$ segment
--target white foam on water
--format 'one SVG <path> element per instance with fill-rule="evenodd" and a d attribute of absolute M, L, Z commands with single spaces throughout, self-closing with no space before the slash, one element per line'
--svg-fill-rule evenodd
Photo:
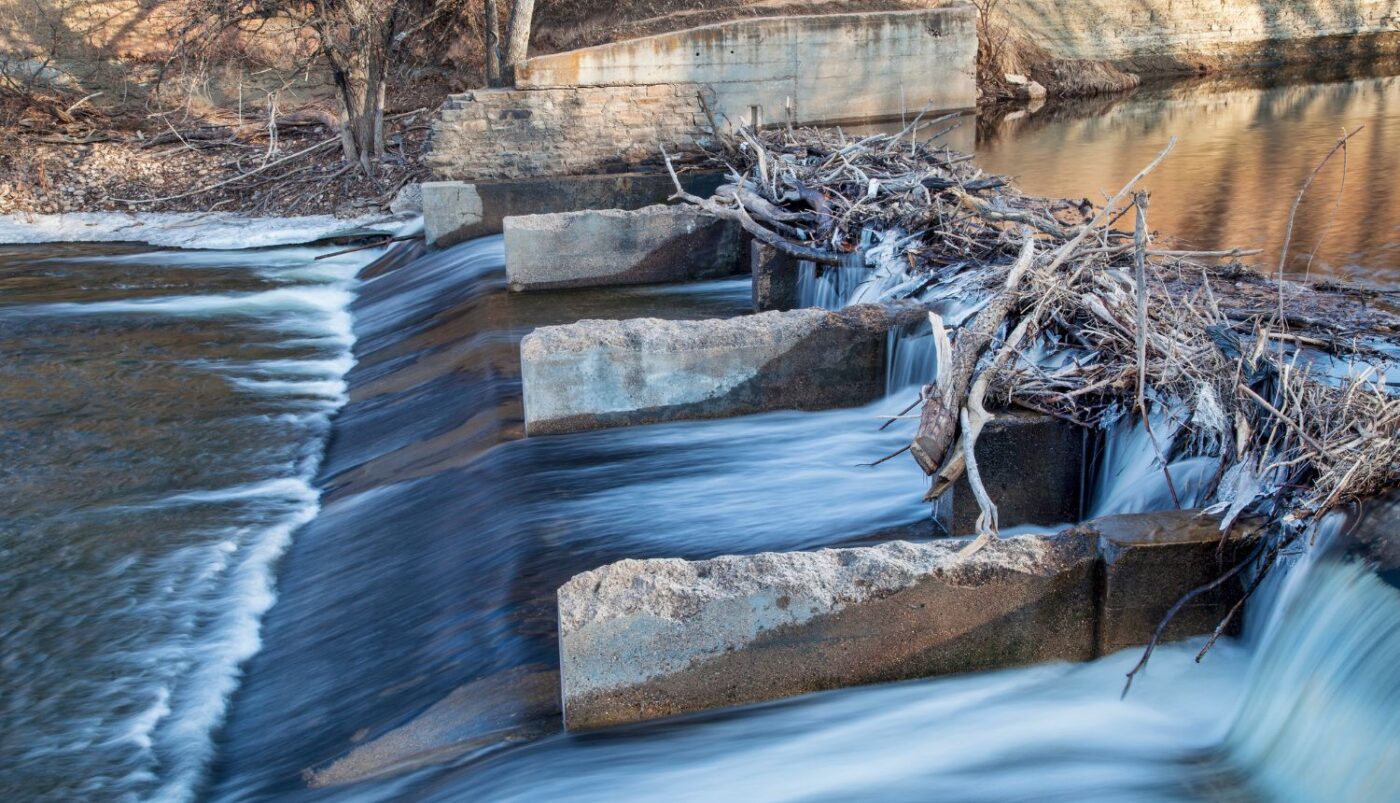
<path fill-rule="evenodd" d="M 1125 701 L 1118 698 L 1123 675 L 1138 656 L 1130 650 L 1083 665 L 1053 663 L 1018 669 L 821 693 L 781 703 L 751 707 L 732 716 L 671 724 L 578 746 L 561 736 L 509 756 L 475 775 L 464 771 L 461 785 L 440 784 L 426 793 L 426 799 L 447 800 L 469 788 L 490 801 L 638 801 L 803 800 L 1100 801 L 1184 799 L 1182 778 L 1191 772 L 1188 761 L 1219 738 L 1219 714 L 1239 693 L 1247 654 L 1232 643 L 1223 643 L 1211 665 L 1197 666 L 1191 661 L 1195 645 L 1172 644 L 1160 648 L 1148 675 Z"/>
<path fill-rule="evenodd" d="M 157 503 L 161 506 L 214 503 L 271 498 L 282 499 L 307 504 L 318 498 L 319 494 L 309 483 L 307 477 L 282 477 L 215 490 L 184 492 L 165 497 Z"/>
<path fill-rule="evenodd" d="M 26 315 L 100 315 L 125 313 L 185 317 L 265 316 L 275 314 L 322 313 L 335 316 L 338 322 L 349 323 L 348 312 L 344 312 L 353 298 L 353 293 L 345 287 L 302 286 L 271 289 L 264 292 L 177 296 L 90 302 L 65 302 L 30 306 L 18 311 Z M 343 319 L 335 313 L 343 313 Z"/>
<path fill-rule="evenodd" d="M 191 670 L 180 678 L 171 713 L 159 723 L 153 735 L 166 770 L 160 775 L 163 783 L 149 799 L 160 801 L 190 801 L 214 752 L 213 733 L 223 723 L 230 697 L 241 679 L 241 666 L 261 648 L 259 631 L 262 617 L 275 601 L 275 566 L 297 528 L 313 520 L 320 509 L 319 494 L 307 480 L 302 480 L 304 504 L 289 506 L 280 518 L 255 532 L 248 532 L 248 543 L 235 555 L 220 597 L 223 602 L 203 639 L 194 647 Z"/>
<path fill-rule="evenodd" d="M 0 244 L 29 244 L 63 242 L 132 242 L 186 249 L 236 250 L 299 244 L 336 237 L 382 234 L 394 236 L 421 226 L 421 219 L 416 217 L 373 215 L 347 219 L 326 215 L 258 218 L 226 213 L 129 213 L 98 212 L 43 215 L 27 214 L 0 215 Z"/>
<path fill-rule="evenodd" d="M 1400 590 L 1386 583 L 1364 562 L 1313 558 L 1326 544 L 1326 535 L 1285 576 L 1272 578 L 1277 586 L 1272 611 L 1253 632 L 1257 647 L 1243 697 L 1223 749 L 1261 799 L 1288 801 L 1375 801 L 1400 799 L 1400 708 L 1394 704 L 1400 693 Z M 1337 521 L 1321 525 L 1336 532 Z"/>
<path fill-rule="evenodd" d="M 298 426 L 298 456 L 288 461 L 284 450 L 260 469 L 267 477 L 228 487 L 188 490 L 109 510 L 172 510 L 187 506 L 222 505 L 238 523 L 216 532 L 190 534 L 191 544 L 154 556 L 132 555 L 116 562 L 109 570 L 112 605 L 159 624 L 159 635 L 133 634 L 110 646 L 102 657 L 115 671 L 88 692 L 112 706 L 137 706 L 118 717 L 82 715 L 63 723 L 62 738 L 28 744 L 25 756 L 74 756 L 99 746 L 121 772 L 92 777 L 67 789 L 79 795 L 167 801 L 193 800 L 214 751 L 213 736 L 226 715 L 230 697 L 240 682 L 242 665 L 259 650 L 261 618 L 275 601 L 276 564 L 298 528 L 314 519 L 320 510 L 319 491 L 313 484 L 323 454 L 331 416 L 346 400 L 345 374 L 354 366 L 351 303 L 356 295 L 355 274 L 379 253 L 372 249 L 308 266 L 317 249 L 217 255 L 209 260 L 303 283 L 264 291 L 40 305 L 8 309 L 4 314 L 62 316 L 115 315 L 246 320 L 273 333 L 268 346 L 316 347 L 317 353 L 304 359 L 192 361 L 191 367 L 220 374 L 242 393 L 275 399 L 282 412 L 248 417 Z M 167 264 L 181 263 L 183 254 L 168 258 Z"/>
<path fill-rule="evenodd" d="M 347 397 L 347 384 L 342 380 L 260 380 L 235 377 L 230 377 L 230 382 L 235 386 L 245 391 L 260 394 L 304 396 L 311 396 L 343 402 Z"/>

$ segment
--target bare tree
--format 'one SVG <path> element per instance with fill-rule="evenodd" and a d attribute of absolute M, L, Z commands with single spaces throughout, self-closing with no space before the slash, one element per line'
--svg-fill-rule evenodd
<path fill-rule="evenodd" d="M 484 0 L 485 43 L 486 49 L 485 55 L 487 82 L 489 86 L 500 86 L 502 77 L 501 52 L 499 26 L 499 13 L 496 0 Z"/>
<path fill-rule="evenodd" d="M 465 0 L 184 0 L 183 24 L 176 49 L 177 56 L 201 56 L 205 50 L 230 36 L 283 37 L 289 54 L 322 61 L 331 73 L 339 99 L 341 144 L 346 160 L 358 164 L 367 176 L 374 176 L 376 162 L 384 156 L 384 116 L 386 85 L 390 70 L 402 56 L 407 44 L 427 29 L 446 20 L 462 6 Z"/>

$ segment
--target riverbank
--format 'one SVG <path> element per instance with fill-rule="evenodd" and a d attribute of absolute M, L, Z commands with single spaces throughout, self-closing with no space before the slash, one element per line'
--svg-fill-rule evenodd
<path fill-rule="evenodd" d="M 43 114 L 25 118 L 29 124 L 0 128 L 0 215 L 48 215 L 81 212 L 164 213 L 236 213 L 262 217 L 324 215 L 353 218 L 396 211 L 416 211 L 400 191 L 425 177 L 426 132 L 421 123 L 428 115 L 426 109 L 391 121 L 390 150 L 372 178 L 344 162 L 334 128 L 298 117 L 282 122 L 280 131 L 265 122 L 240 125 L 232 120 L 198 119 L 164 127 L 112 128 L 104 117 L 81 117 L 65 126 Z"/>

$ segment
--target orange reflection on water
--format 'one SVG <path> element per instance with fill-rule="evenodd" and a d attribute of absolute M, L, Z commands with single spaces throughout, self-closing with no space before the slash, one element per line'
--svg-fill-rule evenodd
<path fill-rule="evenodd" d="M 1155 157 L 1172 135 L 1180 139 L 1171 156 L 1144 182 L 1151 192 L 1150 223 L 1153 229 L 1183 246 L 1210 249 L 1257 246 L 1266 252 L 1247 261 L 1262 269 L 1276 270 L 1290 212 L 1300 187 L 1342 133 L 1364 125 L 1364 130 L 1318 175 L 1298 211 L 1287 266 L 1288 272 L 1389 286 L 1400 286 L 1400 77 L 1376 78 L 1262 88 L 1215 82 L 1146 89 L 1119 98 L 1047 106 L 1035 113 L 995 122 L 985 115 L 978 127 L 977 160 L 987 171 L 1011 175 L 1028 194 L 1103 199 Z"/>

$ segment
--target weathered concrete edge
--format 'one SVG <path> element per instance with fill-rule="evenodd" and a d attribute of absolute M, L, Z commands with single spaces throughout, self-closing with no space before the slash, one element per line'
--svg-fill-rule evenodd
<path fill-rule="evenodd" d="M 813 410 L 857 406 L 877 398 L 884 390 L 886 334 L 892 327 L 920 320 L 925 313 L 921 306 L 912 304 L 858 305 L 836 312 L 814 309 L 763 313 L 738 318 L 679 322 L 645 318 L 622 321 L 589 321 L 536 329 L 521 341 L 522 382 L 527 432 L 531 435 L 554 434 L 667 421 L 730 417 L 778 409 Z"/>
<path fill-rule="evenodd" d="M 593 81 L 563 83 L 541 80 L 532 74 L 554 62 L 576 61 L 581 57 L 617 50 L 621 47 L 639 47 L 647 44 L 688 37 L 695 34 L 708 35 L 730 31 L 740 31 L 757 23 L 779 21 L 799 24 L 816 20 L 826 23 L 843 19 L 966 16 L 976 17 L 977 11 L 971 2 L 961 1 L 930 8 L 903 10 L 857 11 L 827 14 L 792 14 L 734 19 L 579 48 L 530 58 L 516 69 L 514 85 L 517 89 L 548 89 L 587 86 L 644 85 L 633 82 L 622 84 Z M 654 84 L 672 84 L 676 81 L 655 81 Z"/>
<path fill-rule="evenodd" d="M 1215 555 L 1221 537 L 1215 519 L 1190 511 L 1105 518 L 1050 535 L 1017 536 L 993 543 L 962 564 L 949 561 L 967 540 L 948 539 L 927 544 L 894 542 L 874 547 L 717 558 L 709 561 L 625 561 L 578 575 L 559 589 L 561 680 L 567 728 L 580 730 L 854 685 L 1059 660 L 1085 660 L 1127 644 L 1104 645 L 1102 630 L 1127 618 L 1150 630 L 1173 600 L 1219 574 L 1212 557 L 1234 564 L 1259 533 L 1258 522 L 1242 522 L 1229 532 L 1222 555 Z M 1208 632 L 1238 596 L 1238 588 L 1186 611 L 1166 635 L 1169 640 Z M 1151 567 L 1161 560 L 1192 565 L 1158 575 Z M 1124 593 L 1141 595 L 1137 603 L 1122 607 Z"/>
<path fill-rule="evenodd" d="M 893 542 L 873 547 L 723 557 L 707 561 L 626 561 L 579 575 L 559 589 L 562 690 L 567 728 L 581 730 L 834 688 L 1056 660 L 1087 660 L 1093 653 L 1094 555 L 1091 539 L 1062 535 L 1028 535 L 999 540 L 965 561 L 954 559 L 966 540 L 951 539 L 924 544 Z M 589 607 L 590 597 L 617 573 L 636 574 L 621 590 L 640 605 L 672 594 L 675 604 L 670 616 L 628 609 L 623 595 Z"/>

